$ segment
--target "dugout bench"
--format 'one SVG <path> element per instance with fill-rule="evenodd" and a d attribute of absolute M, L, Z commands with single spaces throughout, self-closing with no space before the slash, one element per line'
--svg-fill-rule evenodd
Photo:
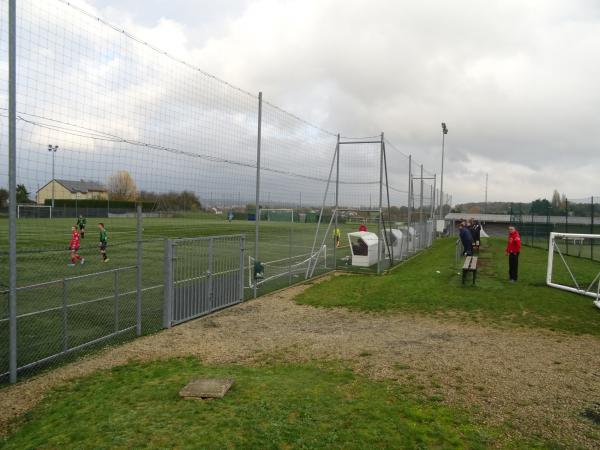
<path fill-rule="evenodd" d="M 473 285 L 475 284 L 476 280 L 477 271 L 478 257 L 474 256 L 466 256 L 462 269 L 462 284 L 465 284 L 468 272 L 473 272 Z"/>

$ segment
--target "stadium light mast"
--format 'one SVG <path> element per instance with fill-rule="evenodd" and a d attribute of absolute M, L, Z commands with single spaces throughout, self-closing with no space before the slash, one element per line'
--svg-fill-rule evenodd
<path fill-rule="evenodd" d="M 52 156 L 52 201 L 51 205 L 53 209 L 55 205 L 55 154 L 57 151 L 59 147 L 56 145 L 54 146 L 50 144 L 48 146 L 48 151 L 51 152 Z"/>
<path fill-rule="evenodd" d="M 445 140 L 445 135 L 449 132 L 445 122 L 441 122 L 442 132 L 442 151 L 441 168 L 440 191 L 440 219 L 443 219 L 444 191 L 443 193 L 444 170 L 444 162 Z"/>

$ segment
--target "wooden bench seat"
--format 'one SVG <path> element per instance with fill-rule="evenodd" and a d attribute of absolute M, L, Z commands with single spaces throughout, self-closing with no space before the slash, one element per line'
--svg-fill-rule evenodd
<path fill-rule="evenodd" d="M 475 284 L 477 271 L 478 257 L 474 256 L 467 256 L 465 259 L 462 270 L 462 283 L 465 284 L 468 272 L 473 272 L 473 284 Z"/>

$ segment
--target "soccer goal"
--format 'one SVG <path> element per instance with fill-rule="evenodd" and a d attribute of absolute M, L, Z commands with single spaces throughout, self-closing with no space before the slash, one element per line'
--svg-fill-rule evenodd
<path fill-rule="evenodd" d="M 278 208 L 280 209 L 261 209 L 261 220 L 265 220 L 271 222 L 294 222 L 294 209 Z"/>
<path fill-rule="evenodd" d="M 319 250 L 313 254 L 309 253 L 302 254 L 270 261 L 258 261 L 250 255 L 248 261 L 248 277 L 249 287 L 259 286 L 265 283 L 276 279 L 288 277 L 290 281 L 300 281 L 304 279 L 307 268 L 315 266 L 327 269 L 327 246 L 323 245 Z"/>
<path fill-rule="evenodd" d="M 547 277 L 546 281 L 548 286 L 575 293 L 588 296 L 594 299 L 594 304 L 600 309 L 600 261 L 594 259 L 594 248 L 597 247 L 600 252 L 600 235 L 594 234 L 558 233 L 551 232 L 549 238 L 547 272 Z"/>
<path fill-rule="evenodd" d="M 52 218 L 52 206 L 44 205 L 37 205 L 21 204 L 17 204 L 17 218 Z"/>

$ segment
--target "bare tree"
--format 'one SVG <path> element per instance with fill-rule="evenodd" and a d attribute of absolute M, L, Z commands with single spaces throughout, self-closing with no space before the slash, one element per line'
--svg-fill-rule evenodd
<path fill-rule="evenodd" d="M 561 205 L 561 197 L 559 192 L 555 189 L 552 196 L 551 203 L 552 208 L 553 208 L 556 210 L 560 209 Z"/>
<path fill-rule="evenodd" d="M 134 201 L 137 197 L 137 188 L 135 183 L 128 171 L 119 171 L 108 178 L 107 186 L 109 194 L 111 200 L 123 200 Z"/>

